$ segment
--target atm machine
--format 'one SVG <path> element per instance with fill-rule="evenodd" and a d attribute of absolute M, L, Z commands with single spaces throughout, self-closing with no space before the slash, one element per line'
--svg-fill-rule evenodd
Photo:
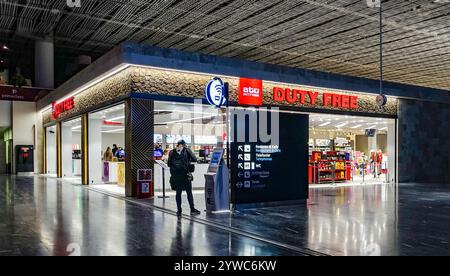
<path fill-rule="evenodd" d="M 223 157 L 224 153 L 224 149 L 216 149 L 211 156 L 211 161 L 207 172 L 205 175 L 205 193 L 206 211 L 214 213 L 221 212 L 229 212 L 230 195 L 229 194 L 229 170 Z"/>

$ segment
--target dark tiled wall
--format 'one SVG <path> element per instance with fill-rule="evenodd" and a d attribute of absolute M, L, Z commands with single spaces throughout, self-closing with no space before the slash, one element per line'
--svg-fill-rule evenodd
<path fill-rule="evenodd" d="M 445 183 L 450 185 L 450 105 L 430 102 L 418 101 L 401 99 L 399 103 L 399 182 Z"/>
<path fill-rule="evenodd" d="M 125 175 L 126 179 L 126 196 L 131 197 L 138 197 L 138 184 L 137 182 L 139 169 L 150 169 L 154 171 L 153 151 L 154 147 L 154 103 L 152 100 L 136 99 L 128 99 L 126 102 L 126 123 L 125 127 L 126 131 L 126 148 L 127 152 L 126 161 L 126 171 Z M 154 186 L 151 186 L 151 194 L 153 197 Z"/>

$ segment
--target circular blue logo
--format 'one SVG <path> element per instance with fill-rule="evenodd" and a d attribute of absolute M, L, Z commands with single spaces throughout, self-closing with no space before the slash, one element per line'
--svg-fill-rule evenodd
<path fill-rule="evenodd" d="M 226 103 L 226 94 L 224 82 L 219 78 L 215 78 L 210 81 L 209 81 L 205 90 L 205 96 L 207 100 L 210 104 L 216 106 L 218 109 Z"/>

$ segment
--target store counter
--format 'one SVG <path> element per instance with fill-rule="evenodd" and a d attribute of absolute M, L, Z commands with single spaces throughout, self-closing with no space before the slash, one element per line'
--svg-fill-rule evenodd
<path fill-rule="evenodd" d="M 116 183 L 120 186 L 125 186 L 125 163 L 123 162 L 104 162 L 103 169 L 103 174 L 102 178 L 103 182 L 108 183 Z"/>
<path fill-rule="evenodd" d="M 203 176 L 207 173 L 209 165 L 210 164 L 196 164 L 195 167 L 196 168 L 194 173 L 193 174 L 194 180 L 192 184 L 193 189 L 204 189 L 205 185 L 205 176 Z M 162 191 L 163 184 L 162 179 L 162 167 L 159 165 L 155 163 L 154 172 L 155 170 L 154 182 L 155 180 L 155 190 L 160 191 Z M 165 179 L 166 191 L 170 191 L 171 190 L 170 183 L 170 170 L 165 170 Z"/>
<path fill-rule="evenodd" d="M 117 162 L 117 184 L 120 186 L 125 187 L 125 163 L 123 162 Z"/>

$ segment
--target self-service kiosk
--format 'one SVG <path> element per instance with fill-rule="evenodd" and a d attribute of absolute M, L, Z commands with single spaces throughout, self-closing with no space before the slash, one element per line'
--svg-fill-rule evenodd
<path fill-rule="evenodd" d="M 207 173 L 205 175 L 205 192 L 206 212 L 224 212 L 229 211 L 229 204 L 230 200 L 229 191 L 229 170 L 223 157 L 224 153 L 224 149 L 217 149 L 212 153 L 211 160 Z"/>

